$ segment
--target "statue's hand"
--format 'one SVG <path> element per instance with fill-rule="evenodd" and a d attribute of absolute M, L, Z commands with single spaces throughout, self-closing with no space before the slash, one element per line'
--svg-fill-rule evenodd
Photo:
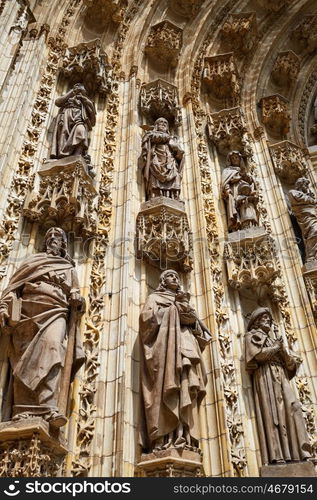
<path fill-rule="evenodd" d="M 72 292 L 70 296 L 69 303 L 71 306 L 72 307 L 76 309 L 80 312 L 83 312 L 85 308 L 85 301 L 83 297 L 77 292 Z"/>
<path fill-rule="evenodd" d="M 9 318 L 9 314 L 8 313 L 7 308 L 1 308 L 0 311 L 0 327 L 3 328 L 6 326 Z"/>

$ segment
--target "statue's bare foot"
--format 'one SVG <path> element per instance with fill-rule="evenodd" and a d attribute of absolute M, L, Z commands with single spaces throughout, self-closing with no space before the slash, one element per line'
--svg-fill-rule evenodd
<path fill-rule="evenodd" d="M 52 427 L 57 428 L 64 426 L 67 422 L 67 418 L 62 414 L 57 412 L 54 412 L 51 416 L 49 420 L 49 423 Z"/>
<path fill-rule="evenodd" d="M 175 448 L 184 448 L 186 444 L 186 440 L 182 435 L 181 437 L 177 437 L 177 438 L 174 443 Z"/>

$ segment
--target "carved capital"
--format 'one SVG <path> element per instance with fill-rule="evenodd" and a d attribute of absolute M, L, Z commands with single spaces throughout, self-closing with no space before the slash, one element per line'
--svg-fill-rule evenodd
<path fill-rule="evenodd" d="M 224 109 L 219 112 L 208 115 L 208 133 L 210 138 L 215 144 L 220 153 L 225 154 L 232 150 L 243 150 L 244 146 L 244 135 L 247 131 L 242 111 L 240 107 L 237 107 L 229 109 Z"/>
<path fill-rule="evenodd" d="M 178 126 L 181 122 L 181 113 L 179 104 L 178 91 L 177 87 L 163 80 L 159 79 L 150 83 L 142 85 L 140 93 L 140 109 L 143 114 L 154 120 L 162 116 L 169 121 L 173 121 Z"/>
<path fill-rule="evenodd" d="M 240 90 L 239 77 L 235 63 L 233 53 L 223 54 L 211 57 L 207 57 L 204 61 L 203 80 L 207 86 L 210 94 L 217 99 L 223 99 L 227 98 L 236 99 L 240 96 Z"/>
<path fill-rule="evenodd" d="M 274 94 L 274 95 L 263 97 L 260 102 L 261 109 L 262 115 L 262 121 L 266 127 L 267 131 L 274 137 L 285 137 L 289 130 L 290 116 L 288 110 L 288 100 L 284 97 L 278 94 Z"/>
<path fill-rule="evenodd" d="M 163 21 L 153 26 L 152 25 L 149 35 L 146 46 L 144 50 L 146 54 L 150 57 L 153 62 L 164 67 L 168 67 L 169 66 L 174 67 L 177 65 L 180 52 L 182 45 L 182 29 L 168 21 Z"/>
<path fill-rule="evenodd" d="M 282 86 L 289 87 L 292 82 L 297 78 L 300 68 L 300 58 L 292 51 L 284 51 L 279 53 L 275 61 L 272 71 L 271 75 L 273 80 L 277 85 Z"/>
<path fill-rule="evenodd" d="M 304 151 L 301 147 L 287 140 L 270 145 L 270 150 L 274 166 L 274 169 L 277 175 L 291 184 L 295 182 L 296 179 L 306 174 L 307 168 Z"/>
<path fill-rule="evenodd" d="M 184 209 L 184 202 L 170 199 L 165 197 L 158 197 L 146 202 L 142 203 L 140 212 L 137 217 L 136 244 L 137 248 L 137 258 L 148 261 L 163 270 L 169 267 L 177 268 L 181 271 L 188 272 L 192 270 L 192 234 L 190 230 L 186 213 Z"/>
<path fill-rule="evenodd" d="M 233 51 L 239 56 L 241 54 L 245 54 L 251 50 L 254 45 L 257 35 L 257 28 L 256 15 L 255 11 L 250 13 L 244 13 L 230 14 L 225 21 L 221 29 L 221 36 L 223 41 L 228 48 Z"/>
<path fill-rule="evenodd" d="M 79 82 L 79 81 L 83 83 L 89 93 L 97 91 L 102 94 L 110 93 L 112 81 L 112 76 L 111 65 L 109 64 L 107 55 L 102 51 L 100 38 L 85 43 L 84 42 L 74 47 L 67 48 L 62 63 L 61 72 L 70 80 L 70 84 Z"/>

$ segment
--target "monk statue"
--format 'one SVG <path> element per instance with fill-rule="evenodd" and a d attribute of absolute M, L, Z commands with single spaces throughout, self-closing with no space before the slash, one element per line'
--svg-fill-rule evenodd
<path fill-rule="evenodd" d="M 245 337 L 245 353 L 246 369 L 252 376 L 253 381 L 254 401 L 262 461 L 264 465 L 277 464 L 293 461 L 303 461 L 311 458 L 311 448 L 300 404 L 295 395 L 289 380 L 294 377 L 300 360 L 285 346 L 282 337 L 274 338 L 272 334 L 273 321 L 271 311 L 267 308 L 260 307 L 253 311 L 249 320 Z"/>
<path fill-rule="evenodd" d="M 91 171 L 90 158 L 87 152 L 88 150 L 88 132 L 92 129 L 96 122 L 96 111 L 94 103 L 88 97 L 85 88 L 81 83 L 76 83 L 72 89 L 63 96 L 56 99 L 55 104 L 60 108 L 57 116 L 53 134 L 52 145 L 50 157 L 53 159 L 59 159 L 75 155 L 82 155 L 86 160 Z"/>
<path fill-rule="evenodd" d="M 35 254 L 27 258 L 13 275 L 8 286 L 2 295 L 0 303 L 0 322 L 1 334 L 9 336 L 9 361 L 11 370 L 6 399 L 2 404 L 3 420 L 18 420 L 35 417 L 41 417 L 54 427 L 62 427 L 67 421 L 65 414 L 69 387 L 71 380 L 85 359 L 77 328 L 79 315 L 84 311 L 84 299 L 80 295 L 77 274 L 72 260 L 67 253 L 67 242 L 66 235 L 62 229 L 54 227 L 47 231 L 44 244 L 44 252 Z"/>
<path fill-rule="evenodd" d="M 289 198 L 292 210 L 300 227 L 304 241 L 306 258 L 305 262 L 317 261 L 317 202 L 314 194 L 310 189 L 310 183 L 308 179 L 304 177 L 300 177 L 295 184 L 295 189 L 289 191 Z"/>
<path fill-rule="evenodd" d="M 142 145 L 142 154 L 140 160 L 140 166 L 143 171 L 147 200 L 159 196 L 164 196 L 178 200 L 180 195 L 183 167 L 184 153 L 179 144 L 177 137 L 173 136 L 169 133 L 169 128 L 168 121 L 164 118 L 159 118 L 155 121 L 154 128 L 146 133 L 143 138 Z"/>
<path fill-rule="evenodd" d="M 207 381 L 202 354 L 205 347 L 211 340 L 211 335 L 208 329 L 199 319 L 194 309 L 190 306 L 189 301 L 190 296 L 181 289 L 179 275 L 173 270 L 166 270 L 161 274 L 159 286 L 147 299 L 140 317 L 141 367 L 141 399 L 142 403 L 141 416 L 141 444 L 144 450 L 148 452 L 166 449 L 170 447 L 194 449 L 198 448 L 199 433 L 198 426 L 198 408 L 205 395 L 205 388 Z"/>
<path fill-rule="evenodd" d="M 232 151 L 227 155 L 226 166 L 222 174 L 222 195 L 226 203 L 227 212 L 228 228 L 229 232 L 247 228 L 258 225 L 258 211 L 257 207 L 258 201 L 258 197 L 255 188 L 254 181 L 251 175 L 247 173 L 244 159 L 239 151 Z"/>

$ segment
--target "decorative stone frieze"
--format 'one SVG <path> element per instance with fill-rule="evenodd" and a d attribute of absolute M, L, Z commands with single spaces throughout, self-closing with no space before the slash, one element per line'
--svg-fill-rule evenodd
<path fill-rule="evenodd" d="M 65 444 L 61 439 L 58 434 L 53 432 L 48 423 L 41 418 L 30 418 L 17 422 L 11 421 L 5 422 L 0 424 L 0 477 L 51 477 L 57 476 L 67 451 Z"/>
<path fill-rule="evenodd" d="M 257 0 L 260 5 L 267 10 L 271 11 L 272 12 L 277 12 L 280 10 L 292 1 L 293 0 Z"/>
<path fill-rule="evenodd" d="M 267 131 L 274 137 L 285 137 L 289 130 L 290 116 L 288 110 L 288 100 L 284 97 L 278 94 L 274 94 L 274 95 L 263 97 L 260 102 L 261 109 L 262 115 L 262 121 L 266 127 Z"/>
<path fill-rule="evenodd" d="M 142 85 L 140 93 L 140 110 L 144 115 L 154 121 L 159 117 L 162 116 L 169 121 L 174 121 L 175 125 L 179 125 L 181 122 L 181 112 L 179 104 L 178 91 L 177 87 L 161 79 L 159 79 L 147 84 Z"/>
<path fill-rule="evenodd" d="M 151 27 L 149 35 L 144 51 L 153 63 L 160 65 L 165 68 L 170 67 L 174 67 L 177 65 L 180 52 L 182 45 L 182 29 L 168 21 L 163 21 Z"/>
<path fill-rule="evenodd" d="M 284 51 L 279 53 L 275 61 L 272 71 L 271 75 L 274 82 L 281 87 L 284 86 L 289 88 L 290 84 L 297 78 L 300 68 L 300 58 L 292 51 Z"/>
<path fill-rule="evenodd" d="M 138 464 L 138 475 L 145 477 L 204 477 L 204 470 L 202 464 L 202 458 L 201 453 L 185 449 L 173 448 L 169 448 L 168 450 L 156 451 L 150 454 L 142 454 L 141 460 Z"/>
<path fill-rule="evenodd" d="M 26 198 L 23 209 L 23 215 L 32 221 L 40 222 L 42 228 L 47 229 L 50 227 L 57 226 L 63 229 L 67 232 L 72 231 L 76 234 L 86 238 L 95 235 L 96 229 L 95 209 L 93 205 L 93 200 L 97 193 L 92 184 L 92 178 L 88 175 L 86 165 L 81 156 L 72 156 L 65 159 L 45 162 L 39 171 L 40 183 L 38 191 L 30 190 Z"/>
<path fill-rule="evenodd" d="M 224 109 L 219 112 L 208 115 L 208 133 L 211 140 L 213 141 L 220 153 L 225 154 L 232 150 L 243 150 L 244 144 L 244 135 L 247 131 L 242 111 L 240 107 L 234 107 L 236 108 Z"/>
<path fill-rule="evenodd" d="M 85 22 L 88 27 L 94 28 L 94 31 L 100 33 L 108 25 L 112 22 L 116 24 L 120 24 L 122 22 L 126 8 L 128 4 L 128 0 L 83 0 L 84 5 L 88 8 L 85 13 Z"/>
<path fill-rule="evenodd" d="M 238 99 L 240 92 L 239 77 L 235 63 L 233 53 L 223 54 L 205 58 L 204 63 L 203 78 L 203 82 L 207 85 L 209 93 L 214 97 L 218 99 L 227 99 L 225 98 Z"/>
<path fill-rule="evenodd" d="M 302 17 L 302 19 L 293 31 L 291 36 L 293 41 L 297 44 L 299 49 L 308 53 L 314 51 L 317 45 L 317 15 L 307 15 Z"/>
<path fill-rule="evenodd" d="M 136 244 L 137 258 L 148 261 L 163 270 L 170 267 L 178 269 L 181 271 L 188 272 L 192 270 L 192 236 L 184 206 L 184 202 L 159 196 L 141 204 L 141 209 L 137 217 Z"/>
<path fill-rule="evenodd" d="M 276 174 L 281 178 L 291 184 L 298 178 L 305 175 L 307 171 L 307 166 L 303 149 L 299 146 L 287 140 L 269 146 Z"/>
<path fill-rule="evenodd" d="M 234 289 L 244 289 L 248 288 L 261 295 L 264 289 L 269 287 L 279 274 L 275 260 L 273 244 L 271 237 L 267 235 L 263 228 L 253 228 L 242 231 L 237 231 L 228 235 L 228 240 L 225 245 L 224 256 L 226 263 L 228 273 L 229 283 Z"/>
<path fill-rule="evenodd" d="M 171 9 L 176 13 L 187 18 L 191 18 L 195 16 L 204 2 L 204 0 L 169 0 L 169 4 Z"/>
<path fill-rule="evenodd" d="M 61 68 L 61 72 L 69 81 L 71 85 L 78 82 L 82 82 L 90 94 L 97 91 L 101 94 L 106 94 L 111 91 L 112 77 L 111 65 L 109 64 L 107 55 L 102 51 L 100 38 L 85 43 L 81 43 L 74 47 L 67 48 L 65 54 Z"/>
<path fill-rule="evenodd" d="M 240 13 L 230 14 L 224 23 L 221 29 L 221 38 L 228 48 L 237 54 L 237 56 L 246 54 L 253 48 L 257 35 L 257 31 L 256 12 L 251 12 L 249 13 Z"/>

